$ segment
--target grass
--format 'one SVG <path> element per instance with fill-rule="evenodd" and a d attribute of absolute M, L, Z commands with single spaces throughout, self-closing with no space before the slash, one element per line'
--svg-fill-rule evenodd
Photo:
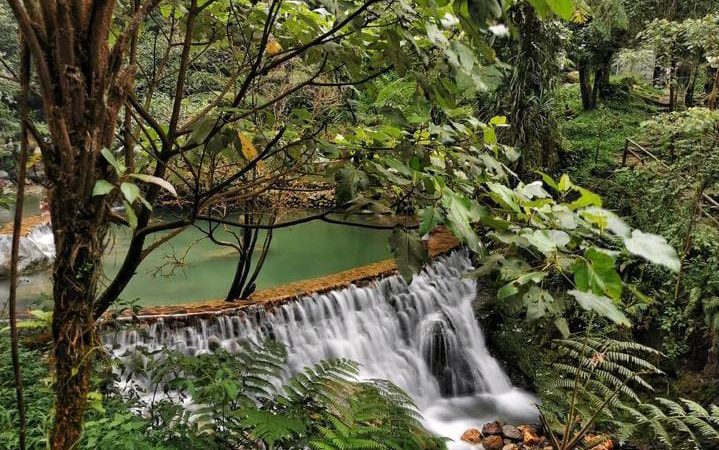
<path fill-rule="evenodd" d="M 574 179 L 581 180 L 589 189 L 594 188 L 613 170 L 618 167 L 625 143 L 626 138 L 636 136 L 641 123 L 656 114 L 656 108 L 645 101 L 633 92 L 618 92 L 616 98 L 600 103 L 596 110 L 584 111 L 581 104 L 581 99 L 578 84 L 561 86 L 557 91 L 555 103 L 560 110 L 559 114 L 565 118 L 560 125 L 563 138 L 562 146 L 564 151 L 563 162 L 564 170 Z"/>

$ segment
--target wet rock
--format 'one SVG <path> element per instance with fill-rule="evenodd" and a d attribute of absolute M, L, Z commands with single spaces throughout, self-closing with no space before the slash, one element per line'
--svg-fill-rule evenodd
<path fill-rule="evenodd" d="M 529 446 L 535 446 L 541 443 L 543 439 L 539 436 L 534 428 L 528 425 L 524 425 L 517 428 L 522 432 L 522 441 L 524 445 Z"/>
<path fill-rule="evenodd" d="M 39 271 L 51 266 L 54 259 L 55 253 L 52 231 L 49 225 L 42 225 L 32 229 L 28 234 L 20 238 L 18 269 L 19 273 L 27 273 Z M 4 278 L 9 276 L 10 254 L 12 239 L 12 235 L 3 235 L 0 235 L 0 278 Z"/>
<path fill-rule="evenodd" d="M 505 425 L 503 426 L 502 427 L 502 433 L 506 438 L 518 441 L 522 439 L 522 433 L 517 427 L 510 425 Z"/>
<path fill-rule="evenodd" d="M 481 437 L 481 431 L 475 428 L 470 428 L 463 433 L 461 437 L 461 441 L 467 442 L 471 444 L 480 444 L 482 440 Z"/>
<path fill-rule="evenodd" d="M 501 435 L 502 433 L 502 426 L 498 421 L 494 421 L 496 422 L 486 423 L 482 428 L 482 435 L 484 436 L 497 435 Z"/>
<path fill-rule="evenodd" d="M 507 444 L 502 447 L 502 450 L 519 450 L 519 448 L 516 444 L 510 443 L 512 444 Z"/>
<path fill-rule="evenodd" d="M 208 349 L 213 352 L 214 352 L 221 348 L 221 342 L 219 338 L 215 336 L 210 336 L 208 340 Z"/>
<path fill-rule="evenodd" d="M 504 445 L 502 437 L 498 435 L 490 435 L 483 438 L 481 442 L 484 449 L 487 450 L 502 450 Z"/>

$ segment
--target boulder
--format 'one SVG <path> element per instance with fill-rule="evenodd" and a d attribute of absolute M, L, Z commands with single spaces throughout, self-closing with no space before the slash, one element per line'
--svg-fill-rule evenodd
<path fill-rule="evenodd" d="M 482 428 L 482 435 L 484 436 L 497 435 L 501 435 L 502 433 L 502 426 L 498 421 L 494 421 L 496 422 L 486 423 Z"/>
<path fill-rule="evenodd" d="M 522 439 L 522 433 L 517 427 L 510 425 L 505 425 L 503 426 L 502 427 L 502 433 L 506 438 L 518 441 Z"/>
<path fill-rule="evenodd" d="M 500 435 L 490 435 L 483 438 L 481 442 L 484 449 L 487 450 L 502 450 L 504 446 L 503 440 Z"/>
<path fill-rule="evenodd" d="M 41 225 L 34 228 L 26 235 L 20 238 L 18 268 L 19 273 L 28 273 L 43 270 L 51 266 L 55 256 L 55 251 L 52 231 L 49 225 Z M 9 276 L 10 257 L 12 235 L 0 235 L 0 278 L 4 278 Z"/>
<path fill-rule="evenodd" d="M 539 436 L 534 428 L 528 425 L 524 425 L 517 428 L 522 432 L 522 441 L 524 445 L 532 447 L 537 445 L 541 443 L 543 439 Z"/>
<path fill-rule="evenodd" d="M 519 447 L 515 444 L 507 444 L 502 447 L 502 450 L 519 450 Z"/>
<path fill-rule="evenodd" d="M 463 433 L 461 437 L 462 441 L 472 444 L 479 444 L 482 442 L 480 430 L 474 428 L 470 428 Z"/>

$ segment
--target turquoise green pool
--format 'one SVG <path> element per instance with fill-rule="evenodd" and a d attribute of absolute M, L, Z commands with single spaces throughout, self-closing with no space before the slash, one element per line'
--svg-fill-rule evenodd
<path fill-rule="evenodd" d="M 316 221 L 275 230 L 268 256 L 257 281 L 257 289 L 264 289 L 295 281 L 317 277 L 349 269 L 390 257 L 385 231 L 346 226 Z M 238 257 L 234 249 L 213 244 L 197 229 L 191 228 L 158 249 L 145 260 L 141 266 L 139 272 L 123 294 L 125 300 L 139 299 L 142 305 L 155 305 L 181 303 L 207 298 L 224 298 L 233 276 Z M 127 245 L 127 236 L 118 236 L 114 247 L 106 259 L 106 271 L 110 276 L 116 272 Z M 180 259 L 186 253 L 186 265 L 173 267 L 172 253 Z M 169 265 L 158 271 L 163 264 Z"/>
<path fill-rule="evenodd" d="M 212 244 L 197 228 L 189 228 L 154 251 L 140 266 L 136 275 L 121 297 L 125 301 L 135 301 L 141 305 L 155 305 L 178 304 L 209 299 L 224 298 L 231 282 L 238 256 L 233 249 Z M 275 230 L 271 247 L 264 266 L 257 281 L 257 289 L 264 289 L 295 281 L 323 276 L 389 258 L 390 254 L 387 245 L 387 231 L 332 224 L 319 221 L 314 221 L 285 228 Z M 52 291 L 49 271 L 22 276 L 18 292 L 20 304 L 27 306 L 47 296 Z M 126 252 L 129 235 L 119 228 L 115 233 L 105 261 L 105 272 L 109 278 L 116 273 Z M 0 306 L 7 296 L 7 280 L 0 280 Z M 175 265 L 176 260 L 182 260 L 182 265 Z"/>

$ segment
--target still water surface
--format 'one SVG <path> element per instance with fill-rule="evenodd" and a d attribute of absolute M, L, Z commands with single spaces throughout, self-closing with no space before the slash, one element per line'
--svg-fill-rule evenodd
<path fill-rule="evenodd" d="M 138 273 L 122 295 L 124 301 L 136 301 L 142 305 L 156 305 L 177 304 L 208 299 L 224 298 L 232 279 L 238 255 L 232 248 L 218 246 L 209 241 L 197 228 L 189 228 L 151 253 L 138 269 Z M 275 230 L 271 246 L 264 266 L 257 281 L 257 289 L 264 289 L 295 281 L 323 276 L 389 258 L 386 231 L 331 224 L 319 220 Z M 19 303 L 26 306 L 39 301 L 51 292 L 50 272 L 22 275 L 18 291 Z M 128 247 L 129 235 L 125 229 L 115 228 L 105 260 L 106 277 L 111 277 L 117 272 Z M 8 286 L 7 280 L 0 280 L 0 305 L 6 302 Z M 217 233 L 222 240 L 232 240 L 229 234 L 222 231 Z M 38 209 L 31 206 L 28 211 L 36 213 Z M 7 216 L 6 212 L 0 215 L 0 222 Z M 177 260 L 182 260 L 182 265 L 173 264 Z M 261 247 L 262 235 L 257 248 Z"/>

